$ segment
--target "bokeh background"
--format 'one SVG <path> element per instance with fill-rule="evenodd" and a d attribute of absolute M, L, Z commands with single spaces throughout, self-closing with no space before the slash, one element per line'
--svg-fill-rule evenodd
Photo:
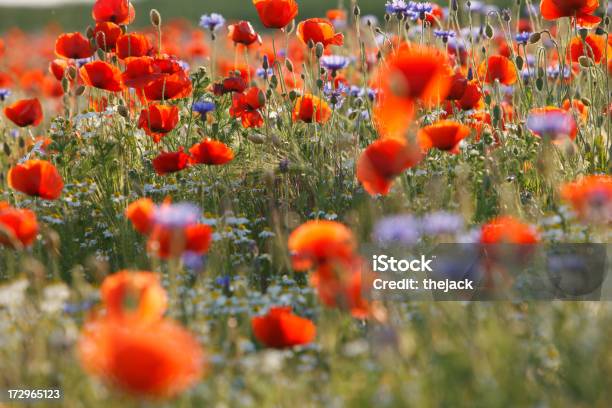
<path fill-rule="evenodd" d="M 0 3 L 0 32 L 16 26 L 26 30 L 42 28 L 52 22 L 58 22 L 65 30 L 83 30 L 91 21 L 90 13 L 93 0 L 79 4 L 74 4 L 62 6 L 36 7 L 29 7 L 19 6 L 21 0 L 13 0 L 11 5 L 5 6 Z M 255 9 L 250 0 L 142 0 L 135 2 L 138 16 L 135 23 L 138 27 L 148 23 L 148 10 L 152 8 L 159 10 L 164 18 L 184 18 L 196 23 L 199 19 L 200 15 L 215 12 L 220 13 L 228 19 L 245 19 L 257 22 Z M 300 18 L 323 16 L 327 9 L 350 5 L 351 0 L 298 0 L 300 8 Z M 382 17 L 386 0 L 360 0 L 359 4 L 363 14 L 376 14 Z"/>

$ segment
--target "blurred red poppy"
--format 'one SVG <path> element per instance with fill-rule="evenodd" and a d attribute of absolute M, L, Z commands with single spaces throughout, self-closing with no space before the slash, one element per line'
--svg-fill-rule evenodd
<path fill-rule="evenodd" d="M 252 0 L 255 6 L 260 19 L 263 25 L 268 28 L 272 28 L 281 29 L 287 26 L 298 14 L 298 3 L 294 0 Z"/>
<path fill-rule="evenodd" d="M 393 138 L 384 138 L 376 141 L 366 148 L 361 155 L 357 164 L 357 177 L 367 192 L 372 195 L 380 194 L 384 195 L 388 194 L 395 178 L 403 172 L 419 163 L 422 159 L 423 155 L 419 147 L 409 145 L 405 140 Z"/>
<path fill-rule="evenodd" d="M 596 11 L 599 6 L 599 0 L 542 0 L 540 6 L 541 14 L 544 19 L 551 20 L 555 20 L 564 17 L 577 17 L 580 21 L 582 27 L 591 26 L 595 26 L 601 22 L 601 18 L 591 15 Z"/>
<path fill-rule="evenodd" d="M 152 104 L 147 108 L 142 110 L 138 122 L 138 128 L 143 129 L 147 135 L 151 136 L 155 143 L 159 143 L 161 139 L 174 129 L 178 123 L 179 119 L 179 110 L 177 106 L 171 106 L 156 104 Z"/>
<path fill-rule="evenodd" d="M 185 154 L 182 147 L 176 152 L 163 152 L 158 155 L 152 162 L 154 168 L 157 174 L 161 176 L 171 173 L 180 171 L 184 169 L 188 166 L 190 158 L 189 155 Z"/>
<path fill-rule="evenodd" d="M 195 337 L 172 320 L 165 319 L 152 323 L 133 318 L 129 319 L 97 318 L 86 323 L 81 333 L 77 347 L 80 360 L 86 371 L 124 392 L 135 397 L 152 399 L 171 398 L 198 382 L 203 374 L 204 354 Z"/>
<path fill-rule="evenodd" d="M 49 72 L 60 82 L 63 78 L 67 68 L 70 67 L 74 67 L 74 64 L 70 63 L 66 60 L 62 59 L 54 59 L 49 65 Z"/>
<path fill-rule="evenodd" d="M 292 116 L 294 122 L 301 121 L 308 123 L 325 123 L 330 119 L 332 112 L 327 102 L 320 98 L 310 94 L 306 94 L 296 100 L 293 111 Z"/>
<path fill-rule="evenodd" d="M 4 108 L 4 113 L 8 119 L 9 119 L 19 127 L 37 126 L 42 122 L 43 116 L 42 107 L 38 99 L 34 98 L 35 99 L 28 99 L 20 100 Z"/>
<path fill-rule="evenodd" d="M 447 55 L 432 47 L 405 43 L 399 45 L 398 49 L 387 58 L 386 64 L 378 73 L 375 83 L 380 89 L 380 100 L 374 110 L 374 119 L 382 137 L 403 137 L 409 126 L 415 110 L 415 105 L 418 101 L 427 107 L 433 107 L 445 100 L 451 88 L 453 72 L 450 67 Z"/>
<path fill-rule="evenodd" d="M 63 57 L 69 59 L 82 59 L 91 57 L 94 53 L 94 49 L 92 48 L 89 40 L 79 32 L 72 33 L 61 34 L 57 39 L 55 45 L 55 52 L 57 56 Z"/>
<path fill-rule="evenodd" d="M 575 182 L 564 184 L 561 189 L 561 194 L 564 200 L 568 201 L 581 218 L 586 221 L 601 225 L 605 225 L 612 222 L 612 176 L 608 175 L 589 175 Z"/>
<path fill-rule="evenodd" d="M 504 216 L 492 220 L 488 223 L 482 226 L 480 242 L 484 244 L 533 244 L 538 242 L 539 238 L 535 229 L 530 225 L 524 223 L 510 216 Z"/>
<path fill-rule="evenodd" d="M 206 139 L 201 142 L 191 147 L 189 151 L 191 155 L 191 164 L 220 165 L 226 164 L 234 159 L 234 153 L 230 147 L 219 141 L 210 139 Z"/>
<path fill-rule="evenodd" d="M 116 67 L 104 61 L 93 61 L 82 66 L 79 71 L 80 76 L 84 84 L 88 86 L 113 92 L 120 92 L 123 88 L 122 78 L 120 70 Z"/>
<path fill-rule="evenodd" d="M 7 202 L 0 202 L 0 244 L 12 248 L 18 248 L 21 246 L 27 247 L 31 245 L 36 238 L 39 229 L 35 213 L 28 209 L 19 209 L 11 207 Z"/>
<path fill-rule="evenodd" d="M 509 59 L 501 55 L 491 55 L 488 60 L 482 62 L 478 69 L 478 74 L 481 79 L 487 83 L 493 83 L 497 80 L 504 85 L 512 85 L 517 81 L 518 77 L 516 68 L 513 62 Z"/>
<path fill-rule="evenodd" d="M 470 135 L 471 129 L 464 125 L 455 121 L 443 120 L 420 129 L 418 135 L 419 143 L 424 150 L 428 150 L 434 148 L 455 154 L 459 153 L 459 142 Z"/>
<path fill-rule="evenodd" d="M 23 163 L 17 164 L 8 171 L 8 183 L 11 188 L 31 196 L 39 197 L 46 200 L 54 200 L 59 198 L 62 192 L 64 185 L 62 178 L 55 166 L 50 162 L 42 160 L 29 160 Z"/>
<path fill-rule="evenodd" d="M 116 319 L 137 319 L 142 322 L 149 322 L 153 323 L 162 319 L 167 307 L 168 302 L 165 290 L 162 286 L 158 275 L 151 272 L 139 271 L 129 271 L 125 270 L 113 274 L 105 278 L 100 289 L 100 294 L 109 318 Z"/>
<path fill-rule="evenodd" d="M 344 42 L 344 36 L 340 33 L 336 33 L 333 25 L 329 20 L 318 18 L 312 18 L 299 23 L 297 27 L 297 36 L 301 39 L 304 44 L 308 44 L 311 40 L 314 44 L 321 43 L 325 48 L 331 45 L 342 46 Z"/>
<path fill-rule="evenodd" d="M 292 232 L 288 240 L 288 247 L 291 254 L 293 267 L 297 271 L 304 271 L 325 263 L 344 262 L 352 258 L 356 247 L 355 239 L 351 230 L 343 224 L 334 221 L 317 220 L 306 222 Z"/>
<path fill-rule="evenodd" d="M 135 11 L 133 6 L 129 0 L 96 0 L 92 10 L 92 17 L 97 22 L 111 22 L 120 25 L 126 25 L 132 23 L 135 17 Z"/>
<path fill-rule="evenodd" d="M 193 224 L 185 227 L 174 228 L 163 226 L 156 226 L 149 237 L 147 245 L 150 252 L 155 254 L 161 259 L 177 258 L 182 256 L 185 251 L 200 255 L 208 251 L 212 242 L 212 228 L 204 224 Z"/>
<path fill-rule="evenodd" d="M 154 216 L 156 208 L 156 206 L 150 198 L 142 198 L 128 205 L 125 213 L 127 218 L 130 220 L 135 230 L 144 235 L 148 235 L 151 231 L 153 227 Z"/>
<path fill-rule="evenodd" d="M 588 57 L 598 64 L 607 56 L 612 56 L 612 47 L 610 47 L 604 38 L 595 34 L 589 34 L 583 39 L 580 37 L 576 37 L 571 40 L 567 52 L 568 58 L 573 62 L 578 63 L 581 56 L 585 56 Z"/>
<path fill-rule="evenodd" d="M 251 323 L 254 335 L 261 343 L 268 347 L 277 348 L 288 348 L 300 345 L 311 343 L 314 339 L 316 335 L 316 328 L 313 321 L 294 315 L 290 307 L 272 307 L 266 315 L 253 317 Z"/>
<path fill-rule="evenodd" d="M 116 48 L 117 58 L 124 59 L 131 57 L 142 57 L 148 55 L 151 51 L 151 45 L 145 34 L 131 33 L 129 34 L 121 35 L 116 42 Z"/>
<path fill-rule="evenodd" d="M 238 23 L 234 24 L 228 26 L 229 38 L 236 44 L 250 45 L 256 42 L 262 43 L 261 37 L 254 29 L 250 22 L 246 21 L 239 21 Z"/>
<path fill-rule="evenodd" d="M 96 41 L 97 46 L 101 49 L 108 52 L 114 50 L 118 39 L 123 34 L 121 27 L 114 23 L 110 22 L 100 22 L 95 25 L 94 31 L 94 37 Z"/>
<path fill-rule="evenodd" d="M 232 117 L 241 118 L 243 128 L 262 127 L 264 122 L 263 118 L 259 110 L 265 106 L 266 98 L 264 92 L 257 87 L 253 87 L 244 93 L 234 93 L 232 97 L 232 105 L 229 112 Z"/>

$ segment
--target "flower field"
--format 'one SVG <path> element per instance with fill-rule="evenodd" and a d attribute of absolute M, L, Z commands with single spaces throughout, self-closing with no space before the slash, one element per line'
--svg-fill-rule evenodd
<path fill-rule="evenodd" d="M 608 407 L 612 402 L 612 314 L 610 282 L 604 281 L 597 301 L 584 301 L 575 293 L 561 301 L 535 301 L 499 295 L 523 288 L 524 276 L 509 276 L 497 251 L 482 266 L 480 280 L 487 301 L 444 302 L 379 299 L 368 295 L 376 274 L 367 256 L 368 248 L 395 246 L 412 253 L 458 242 L 483 251 L 498 245 L 511 246 L 510 257 L 526 271 L 534 269 L 531 249 L 559 245 L 598 245 L 608 252 L 612 220 L 612 99 L 612 43 L 607 5 L 591 0 L 516 1 L 506 9 L 476 1 L 453 0 L 447 4 L 379 0 L 376 15 L 365 14 L 356 0 L 340 2 L 314 18 L 303 17 L 302 0 L 242 0 L 246 21 L 215 13 L 213 4 L 202 5 L 200 21 L 166 19 L 161 12 L 127 0 L 96 0 L 80 31 L 64 31 L 53 22 L 32 32 L 13 28 L 0 34 L 0 353 L 0 406 L 128 407 L 132 406 L 223 407 L 343 406 L 490 407 Z M 458 270 L 469 254 L 450 259 L 448 271 Z"/>

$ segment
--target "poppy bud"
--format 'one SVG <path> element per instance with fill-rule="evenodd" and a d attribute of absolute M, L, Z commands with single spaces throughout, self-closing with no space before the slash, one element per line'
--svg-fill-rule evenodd
<path fill-rule="evenodd" d="M 516 64 L 518 69 L 521 70 L 522 70 L 523 66 L 523 62 L 524 62 L 522 57 L 521 56 L 517 56 L 516 59 Z"/>
<path fill-rule="evenodd" d="M 535 32 L 531 34 L 529 38 L 529 42 L 530 44 L 534 44 L 540 41 L 541 37 L 541 33 L 539 32 Z"/>
<path fill-rule="evenodd" d="M 309 39 L 307 45 L 309 49 L 313 49 L 315 45 L 314 41 L 311 39 Z"/>
<path fill-rule="evenodd" d="M 18 144 L 21 149 L 23 149 L 25 146 L 25 141 L 21 135 L 18 139 Z"/>
<path fill-rule="evenodd" d="M 324 80 L 318 79 L 316 82 L 317 88 L 319 89 L 323 89 L 324 84 L 323 81 Z"/>
<path fill-rule="evenodd" d="M 96 52 L 99 58 L 99 59 L 103 61 L 105 59 L 104 56 L 105 58 L 105 53 L 103 49 L 99 48 Z"/>
<path fill-rule="evenodd" d="M 385 21 L 388 22 L 390 21 L 391 17 L 391 15 L 387 13 L 385 13 L 384 18 Z"/>
<path fill-rule="evenodd" d="M 359 16 L 361 15 L 361 11 L 358 5 L 355 5 L 354 10 L 353 8 L 353 13 L 355 16 Z"/>
<path fill-rule="evenodd" d="M 494 35 L 494 31 L 492 26 L 489 24 L 487 24 L 485 28 L 485 35 L 486 35 L 488 39 L 492 39 Z"/>
<path fill-rule="evenodd" d="M 320 42 L 316 44 L 316 48 L 315 53 L 316 57 L 319 59 L 323 56 L 324 50 L 324 45 Z"/>
<path fill-rule="evenodd" d="M 278 85 L 278 79 L 276 75 L 272 75 L 270 79 L 270 88 L 275 90 Z"/>
<path fill-rule="evenodd" d="M 80 96 L 84 93 L 86 88 L 82 85 L 79 85 L 76 89 L 75 87 L 74 94 L 76 96 Z"/>
<path fill-rule="evenodd" d="M 593 63 L 591 59 L 585 56 L 581 56 L 579 59 L 579 64 L 583 67 L 588 68 L 593 66 Z"/>
<path fill-rule="evenodd" d="M 118 111 L 119 115 L 127 119 L 129 119 L 129 111 L 127 107 L 123 105 L 119 105 L 117 108 L 117 113 Z"/>
<path fill-rule="evenodd" d="M 294 67 L 292 61 L 288 59 L 286 59 L 285 62 L 286 67 L 288 71 L 292 73 L 294 71 Z"/>
<path fill-rule="evenodd" d="M 155 9 L 152 9 L 150 12 L 150 20 L 153 26 L 158 27 L 160 27 L 162 22 L 161 16 L 159 12 Z"/>
<path fill-rule="evenodd" d="M 588 33 L 588 29 L 584 28 L 581 28 L 577 31 L 579 31 L 579 35 L 583 41 L 587 38 Z"/>
<path fill-rule="evenodd" d="M 262 68 L 267 71 L 269 68 L 269 60 L 267 55 L 264 55 L 262 64 Z"/>
<path fill-rule="evenodd" d="M 291 101 L 295 101 L 297 99 L 298 95 L 296 91 L 294 90 L 292 90 L 291 92 L 290 90 L 289 97 Z"/>
<path fill-rule="evenodd" d="M 540 92 L 543 88 L 544 84 L 544 82 L 542 77 L 538 77 L 536 81 L 536 87 Z"/>
<path fill-rule="evenodd" d="M 452 0 L 451 5 L 451 7 L 452 11 L 457 12 L 458 10 L 458 1 L 456 0 Z"/>
<path fill-rule="evenodd" d="M 71 81 L 76 79 L 77 72 L 76 67 L 72 66 L 70 66 L 66 71 L 66 77 Z"/>
<path fill-rule="evenodd" d="M 581 101 L 584 105 L 588 107 L 591 106 L 591 101 L 587 98 L 585 97 L 581 99 Z"/>
<path fill-rule="evenodd" d="M 69 89 L 69 82 L 67 78 L 65 77 L 63 77 L 61 83 L 63 91 L 65 94 L 68 93 Z"/>
<path fill-rule="evenodd" d="M 89 40 L 93 39 L 95 35 L 95 33 L 94 29 L 90 26 L 88 26 L 86 31 L 86 35 Z"/>
<path fill-rule="evenodd" d="M 597 27 L 595 33 L 597 35 L 604 36 L 606 33 L 606 31 L 601 27 Z"/>
<path fill-rule="evenodd" d="M 3 149 L 4 153 L 8 156 L 10 156 L 12 152 L 10 147 L 7 142 L 3 144 Z"/>

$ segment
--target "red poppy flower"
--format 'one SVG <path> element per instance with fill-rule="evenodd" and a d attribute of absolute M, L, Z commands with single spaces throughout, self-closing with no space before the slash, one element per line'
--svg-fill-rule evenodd
<path fill-rule="evenodd" d="M 299 317 L 293 314 L 291 307 L 272 307 L 266 315 L 252 318 L 251 323 L 254 334 L 258 341 L 268 347 L 277 348 L 289 348 L 294 346 L 307 344 L 312 342 L 316 335 L 316 328 L 314 324 L 311 320 Z"/>
<path fill-rule="evenodd" d="M 367 273 L 363 270 L 363 260 L 357 257 L 347 262 L 332 264 L 328 263 L 320 266 L 311 277 L 310 281 L 316 292 L 321 303 L 327 307 L 350 311 L 351 315 L 355 318 L 361 319 L 365 319 L 370 315 L 371 309 L 370 304 L 363 294 L 363 290 L 366 287 L 364 279 L 371 280 L 371 274 Z"/>
<path fill-rule="evenodd" d="M 129 0 L 96 0 L 96 1 L 93 7 L 92 14 L 93 19 L 97 22 L 111 22 L 120 25 L 126 25 L 132 23 L 135 17 L 135 11 L 133 6 Z"/>
<path fill-rule="evenodd" d="M 481 235 L 480 242 L 484 244 L 533 244 L 539 241 L 538 234 L 532 226 L 521 222 L 510 216 L 506 216 L 497 218 L 484 225 L 481 230 Z"/>
<path fill-rule="evenodd" d="M 189 155 L 185 154 L 182 147 L 181 147 L 178 152 L 162 152 L 154 159 L 152 163 L 155 170 L 158 175 L 162 176 L 171 173 L 180 171 L 184 169 L 188 166 L 190 158 Z"/>
<path fill-rule="evenodd" d="M 583 220 L 597 224 L 604 225 L 612 222 L 612 176 L 606 175 L 591 175 L 574 182 L 566 184 L 561 188 L 561 194 L 564 200 L 568 201 Z"/>
<path fill-rule="evenodd" d="M 482 91 L 479 84 L 477 80 L 473 80 L 468 82 L 464 92 L 460 99 L 458 100 L 458 104 L 462 110 L 470 110 L 481 109 L 484 105 L 483 100 L 483 96 Z"/>
<path fill-rule="evenodd" d="M 191 155 L 191 164 L 220 165 L 226 164 L 234 159 L 234 153 L 231 148 L 221 142 L 210 139 L 206 139 L 201 142 L 191 147 L 189 151 Z"/>
<path fill-rule="evenodd" d="M 448 100 L 459 100 L 464 94 L 466 90 L 468 82 L 467 78 L 460 72 L 456 72 L 451 79 L 451 85 L 448 94 L 446 98 Z"/>
<path fill-rule="evenodd" d="M 91 57 L 94 53 L 94 52 L 88 39 L 79 32 L 72 33 L 61 34 L 57 39 L 55 45 L 55 52 L 58 56 L 70 59 L 82 59 Z"/>
<path fill-rule="evenodd" d="M 326 18 L 335 23 L 338 22 L 346 22 L 347 18 L 347 15 L 344 9 L 331 9 L 326 12 Z"/>
<path fill-rule="evenodd" d="M 34 242 L 38 233 L 38 225 L 35 213 L 28 209 L 18 209 L 11 207 L 7 202 L 0 202 L 0 244 L 12 248 L 17 248 L 21 246 L 28 247 Z"/>
<path fill-rule="evenodd" d="M 574 110 L 578 115 L 578 117 L 585 121 L 588 119 L 589 108 L 579 99 L 572 99 L 570 104 L 570 99 L 565 99 L 562 104 L 562 108 L 567 111 Z"/>
<path fill-rule="evenodd" d="M 409 125 L 415 110 L 415 102 L 420 101 L 425 107 L 432 107 L 439 104 L 447 97 L 451 87 L 453 73 L 449 64 L 447 55 L 432 47 L 412 44 L 401 44 L 397 50 L 387 58 L 387 65 L 378 73 L 377 80 L 380 90 L 380 100 L 374 111 L 375 120 L 380 133 L 383 137 L 394 136 L 403 136 Z"/>
<path fill-rule="evenodd" d="M 42 83 L 42 92 L 45 97 L 50 98 L 58 98 L 64 95 L 64 91 L 61 83 L 57 81 L 54 77 L 50 76 L 45 76 Z"/>
<path fill-rule="evenodd" d="M 246 93 L 234 93 L 232 99 L 232 105 L 229 112 L 232 117 L 241 118 L 243 127 L 245 128 L 262 127 L 264 122 L 263 118 L 259 110 L 265 106 L 266 96 L 257 86 L 249 89 Z"/>
<path fill-rule="evenodd" d="M 35 99 L 28 99 L 20 100 L 4 108 L 4 113 L 8 119 L 9 119 L 19 127 L 38 126 L 41 122 L 43 118 L 42 107 L 38 99 L 34 98 Z"/>
<path fill-rule="evenodd" d="M 401 139 L 391 138 L 385 138 L 376 141 L 366 148 L 359 159 L 357 166 L 357 178 L 363 185 L 366 191 L 372 195 L 380 194 L 384 195 L 388 194 L 392 185 L 394 179 L 403 172 L 419 163 L 423 156 L 419 148 L 411 146 L 405 141 Z"/>
<path fill-rule="evenodd" d="M 59 82 L 63 79 L 65 72 L 68 67 L 74 67 L 74 65 L 63 59 L 54 59 L 49 65 L 49 71 Z"/>
<path fill-rule="evenodd" d="M 135 33 L 121 35 L 116 42 L 116 51 L 118 58 L 125 59 L 131 57 L 142 57 L 148 55 L 152 49 L 149 41 L 146 35 Z"/>
<path fill-rule="evenodd" d="M 459 142 L 470 135 L 472 129 L 462 124 L 454 121 L 446 120 L 442 120 L 419 130 L 418 137 L 421 147 L 425 150 L 432 148 L 436 148 L 444 151 L 448 151 L 454 154 L 458 153 Z"/>
<path fill-rule="evenodd" d="M 245 91 L 248 86 L 245 79 L 240 76 L 234 76 L 232 77 L 226 78 L 220 83 L 213 86 L 213 91 L 216 96 L 226 95 L 225 94 L 233 92 L 241 93 Z"/>
<path fill-rule="evenodd" d="M 189 77 L 185 72 L 181 71 L 182 72 L 170 75 L 163 75 L 147 84 L 144 89 L 145 96 L 149 100 L 153 100 L 157 101 L 177 99 L 189 97 L 192 91 L 192 83 Z"/>
<path fill-rule="evenodd" d="M 138 319 L 124 319 L 98 318 L 88 322 L 84 327 L 78 342 L 78 355 L 83 366 L 88 373 L 100 378 L 121 391 L 139 398 L 171 398 L 197 383 L 203 374 L 204 354 L 195 337 L 172 320 L 164 319 L 154 323 L 143 322 Z"/>
<path fill-rule="evenodd" d="M 183 255 L 186 251 L 201 255 L 208 251 L 212 242 L 212 228 L 204 224 L 194 224 L 185 227 L 175 228 L 160 226 L 154 228 L 148 240 L 148 248 L 150 252 L 155 254 L 161 259 L 177 258 Z"/>
<path fill-rule="evenodd" d="M 297 27 L 297 34 L 304 44 L 307 44 L 311 41 L 315 43 L 322 43 L 325 48 L 331 45 L 342 46 L 344 42 L 344 36 L 340 33 L 336 33 L 333 25 L 329 20 L 318 18 L 312 18 L 299 23 Z"/>
<path fill-rule="evenodd" d="M 250 22 L 246 21 L 241 21 L 237 23 L 229 26 L 228 25 L 229 37 L 234 43 L 238 44 L 242 44 L 248 46 L 256 42 L 262 43 L 261 37 L 254 29 Z"/>
<path fill-rule="evenodd" d="M 179 110 L 177 106 L 171 106 L 156 104 L 151 104 L 147 109 L 143 109 L 141 112 L 138 123 L 138 127 L 144 130 L 146 134 L 152 137 L 155 143 L 159 143 L 164 136 L 175 128 L 179 120 Z"/>
<path fill-rule="evenodd" d="M 296 100 L 293 111 L 292 116 L 294 122 L 301 121 L 308 123 L 325 123 L 330 119 L 332 112 L 327 102 L 320 98 L 310 94 L 306 94 Z"/>
<path fill-rule="evenodd" d="M 609 57 L 612 53 L 612 47 L 609 46 L 604 38 L 594 34 L 588 34 L 584 40 L 584 42 L 581 37 L 576 37 L 572 39 L 569 45 L 567 53 L 569 59 L 573 62 L 578 63 L 580 57 L 585 56 L 589 57 L 598 65 L 606 56 L 606 52 Z"/>
<path fill-rule="evenodd" d="M 260 19 L 263 25 L 268 28 L 272 28 L 281 29 L 287 26 L 298 14 L 298 5 L 295 0 L 252 0 L 255 6 Z"/>
<path fill-rule="evenodd" d="M 105 51 L 112 51 L 115 49 L 118 38 L 123 34 L 121 27 L 114 23 L 110 22 L 100 22 L 95 25 L 94 31 L 94 37 L 99 48 Z"/>
<path fill-rule="evenodd" d="M 518 77 L 516 68 L 512 61 L 501 55 L 494 55 L 489 57 L 487 61 L 482 62 L 478 69 L 478 76 L 488 83 L 492 83 L 496 80 L 505 85 L 512 85 L 517 81 Z"/>
<path fill-rule="evenodd" d="M 162 319 L 167 307 L 167 298 L 166 293 L 160 282 L 159 276 L 151 272 L 137 271 L 129 271 L 125 270 L 113 274 L 105 278 L 100 289 L 100 294 L 107 311 L 107 316 L 112 319 L 137 319 L 143 322 L 149 322 L 153 323 Z"/>
<path fill-rule="evenodd" d="M 151 231 L 153 227 L 154 215 L 155 214 L 156 206 L 152 200 L 148 198 L 142 198 L 129 205 L 125 212 L 126 216 L 131 222 L 134 228 L 140 233 L 147 236 Z"/>
<path fill-rule="evenodd" d="M 122 79 L 120 70 L 114 66 L 104 61 L 93 61 L 82 66 L 79 71 L 80 76 L 84 84 L 88 86 L 113 92 L 120 92 L 123 88 Z"/>
<path fill-rule="evenodd" d="M 321 221 L 318 220 L 306 222 L 292 232 L 288 240 L 288 247 L 292 257 L 293 268 L 298 271 L 302 271 L 307 270 L 319 265 L 327 263 L 344 262 L 352 258 L 356 247 L 354 236 L 350 229 L 341 223 L 332 221 Z"/>
<path fill-rule="evenodd" d="M 555 20 L 564 17 L 576 17 L 581 20 L 582 26 L 596 26 L 601 20 L 600 18 L 592 15 L 599 6 L 599 0 L 542 0 L 540 6 L 541 13 L 543 18 L 549 20 Z"/>
<path fill-rule="evenodd" d="M 122 75 L 123 84 L 130 88 L 142 89 L 155 78 L 153 64 L 153 57 L 144 56 L 142 57 L 130 57 L 125 60 L 125 69 Z"/>
<path fill-rule="evenodd" d="M 8 182 L 10 187 L 28 195 L 42 198 L 48 200 L 54 200 L 60 197 L 64 184 L 61 176 L 56 168 L 52 163 L 42 160 L 29 160 L 11 168 L 8 173 Z"/>

